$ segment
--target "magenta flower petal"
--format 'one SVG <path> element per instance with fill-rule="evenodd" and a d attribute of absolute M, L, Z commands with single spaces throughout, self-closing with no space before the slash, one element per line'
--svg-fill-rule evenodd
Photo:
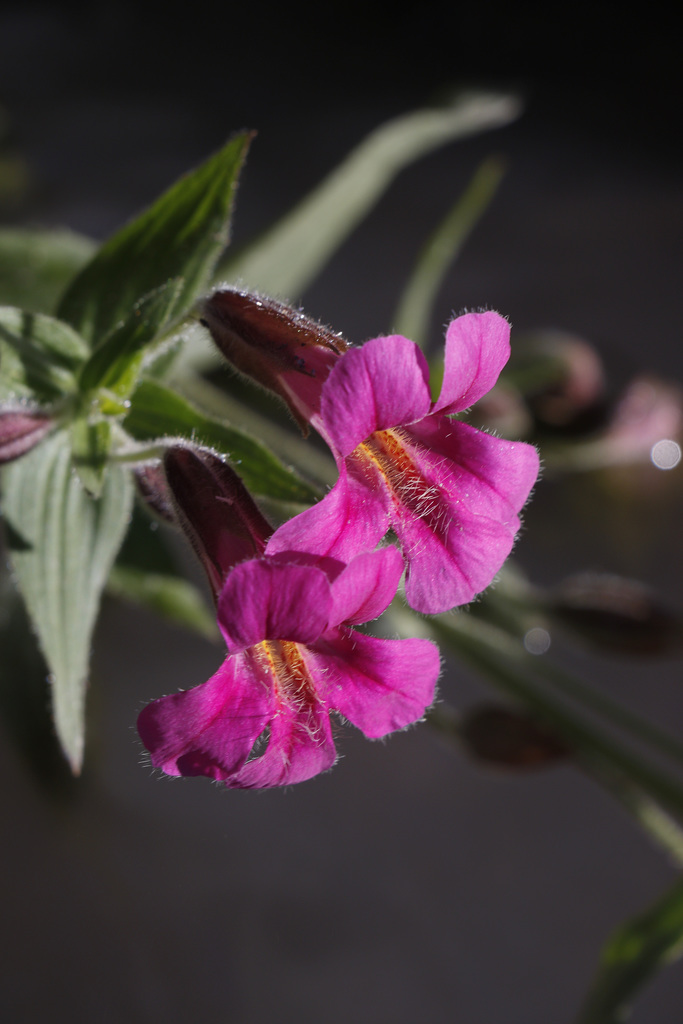
<path fill-rule="evenodd" d="M 336 709 L 370 738 L 379 738 L 419 720 L 433 701 L 436 681 L 440 670 L 439 650 L 430 641 L 419 639 L 387 640 L 368 636 L 343 628 L 329 631 L 315 646 L 315 658 L 321 678 L 321 694 L 329 707 Z"/>
<path fill-rule="evenodd" d="M 387 495 L 381 488 L 369 487 L 366 481 L 350 475 L 342 462 L 337 483 L 321 501 L 280 526 L 268 541 L 265 554 L 271 555 L 305 551 L 318 556 L 327 556 L 347 562 L 361 552 L 372 550 L 387 531 L 389 524 L 389 504 Z"/>
<path fill-rule="evenodd" d="M 232 788 L 261 788 L 293 784 L 304 781 L 332 767 L 336 759 L 336 752 L 332 736 L 328 710 L 317 701 L 309 702 L 304 701 L 300 704 L 286 703 L 281 706 L 271 723 L 268 744 L 264 754 L 249 761 L 227 784 Z"/>
<path fill-rule="evenodd" d="M 142 741 L 150 752 L 152 764 L 170 775 L 205 775 L 223 782 L 242 767 L 259 736 L 273 716 L 274 698 L 272 691 L 263 684 L 258 666 L 247 654 L 228 657 L 214 675 L 207 682 L 192 689 L 156 700 L 145 708 L 138 718 L 138 728 Z"/>
<path fill-rule="evenodd" d="M 444 374 L 442 389 L 433 411 L 450 414 L 465 410 L 491 390 L 510 356 L 510 327 L 508 322 L 496 312 L 465 314 L 454 319 L 447 329 Z"/>
<path fill-rule="evenodd" d="M 410 427 L 404 439 L 404 445 L 421 485 L 414 479 L 407 493 L 395 495 L 392 523 L 407 562 L 406 597 L 412 608 L 427 614 L 435 614 L 468 602 L 489 585 L 511 550 L 519 524 L 519 512 L 538 473 L 538 455 L 534 448 L 526 444 L 501 440 L 445 417 L 431 416 Z"/>
<path fill-rule="evenodd" d="M 419 419 L 428 413 L 431 403 L 428 382 L 429 371 L 424 355 L 415 343 L 398 335 L 372 339 L 358 349 L 351 349 L 335 364 L 323 388 L 321 408 L 325 429 L 336 450 L 345 457 L 374 432 Z"/>
<path fill-rule="evenodd" d="M 403 571 L 403 561 L 396 547 L 388 547 L 378 551 L 360 555 L 352 560 L 331 586 L 334 605 L 332 622 L 337 623 L 364 623 L 378 617 L 386 609 L 393 599 Z"/>
<path fill-rule="evenodd" d="M 420 468 L 430 467 L 425 475 L 455 498 L 455 504 L 464 506 L 473 514 L 499 518 L 507 525 L 519 526 L 518 517 L 510 518 L 511 509 L 516 513 L 522 509 L 537 478 L 539 469 L 539 458 L 537 450 L 529 444 L 494 437 L 465 423 L 434 414 L 410 427 L 408 432 L 410 437 L 418 442 L 418 448 L 411 448 L 411 454 Z"/>
<path fill-rule="evenodd" d="M 218 602 L 218 621 L 229 649 L 233 652 L 245 649 L 268 639 L 283 639 L 304 643 L 316 639 L 327 627 L 332 606 L 329 582 L 323 571 L 313 566 L 291 565 L 263 559 L 240 563 L 229 575 Z"/>

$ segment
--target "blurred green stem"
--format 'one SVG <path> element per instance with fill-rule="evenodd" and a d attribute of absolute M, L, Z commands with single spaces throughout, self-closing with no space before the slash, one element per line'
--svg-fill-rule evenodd
<path fill-rule="evenodd" d="M 450 266 L 493 198 L 504 173 L 504 164 L 499 158 L 489 158 L 480 165 L 463 195 L 457 201 L 421 252 L 411 277 L 403 292 L 401 300 L 394 317 L 394 330 L 422 345 L 426 342 L 430 317 L 437 292 Z"/>

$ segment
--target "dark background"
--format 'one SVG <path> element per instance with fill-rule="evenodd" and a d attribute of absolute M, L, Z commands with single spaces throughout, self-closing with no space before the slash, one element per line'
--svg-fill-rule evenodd
<path fill-rule="evenodd" d="M 144 1022 L 218 1019 L 233 1024 L 443 1024 L 567 1024 L 575 1015 L 608 932 L 657 896 L 674 877 L 670 866 L 609 799 L 569 766 L 518 779 L 473 767 L 422 725 L 381 745 L 347 731 L 339 744 L 343 757 L 332 773 L 286 792 L 228 793 L 202 780 L 160 781 L 145 767 L 133 723 L 146 700 L 207 679 L 222 653 L 139 612 L 106 603 L 97 638 L 90 708 L 94 735 L 84 778 L 68 799 L 50 800 L 7 741 L 0 748 L 3 811 L 0 1014 L 6 1021 Z M 682 257 L 679 40 L 672 24 L 651 5 L 646 23 L 603 9 L 575 7 L 540 18 L 498 3 L 466 7 L 326 5 L 142 7 L 131 4 L 3 4 L 0 8 L 0 101 L 11 121 L 10 143 L 29 161 L 30 184 L 21 202 L 5 210 L 5 222 L 66 226 L 102 239 L 239 127 L 258 128 L 238 197 L 234 239 L 241 242 L 290 207 L 374 127 L 458 84 L 510 88 L 525 96 L 526 110 L 519 122 L 436 152 L 404 173 L 303 299 L 307 310 L 356 341 L 390 330 L 392 313 L 416 252 L 485 156 L 499 152 L 509 164 L 503 187 L 442 288 L 432 342 L 453 309 L 490 305 L 509 316 L 516 330 L 553 326 L 585 336 L 601 350 L 615 387 L 643 368 L 679 382 L 683 377 L 678 311 Z M 532 578 L 548 583 L 583 566 L 640 576 L 680 608 L 680 488 L 673 474 L 652 472 L 615 492 L 596 476 L 540 484 L 515 553 Z M 565 661 L 679 733 L 683 725 L 679 663 L 587 658 L 552 638 Z M 640 1001 L 633 1024 L 682 1024 L 683 977 L 675 966 Z M 441 688 L 459 706 L 487 693 L 461 665 L 452 664 Z"/>

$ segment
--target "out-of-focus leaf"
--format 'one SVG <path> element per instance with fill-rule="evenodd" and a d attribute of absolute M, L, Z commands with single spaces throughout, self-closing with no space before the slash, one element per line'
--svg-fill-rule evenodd
<path fill-rule="evenodd" d="M 120 398 L 126 398 L 134 388 L 146 348 L 181 310 L 185 302 L 183 278 L 172 278 L 136 304 L 128 318 L 99 344 L 81 370 L 80 379 L 81 388 L 85 391 L 99 387 L 107 388 Z"/>
<path fill-rule="evenodd" d="M 86 237 L 67 230 L 42 230 L 3 228 L 0 232 L 0 304 L 19 307 L 31 312 L 53 313 L 60 296 L 68 284 L 89 260 L 96 249 L 96 243 Z"/>
<path fill-rule="evenodd" d="M 228 241 L 229 225 L 237 179 L 251 139 L 251 132 L 242 132 L 234 137 L 217 153 L 199 167 L 182 177 L 149 208 L 106 242 L 73 282 L 60 302 L 58 315 L 75 326 L 90 343 L 96 344 L 130 315 L 133 306 L 142 297 L 163 285 L 171 277 L 182 276 L 184 280 L 177 311 L 187 310 L 200 292 L 206 288 L 217 259 Z"/>
<path fill-rule="evenodd" d="M 262 289 L 266 294 L 297 297 L 321 271 L 331 256 L 366 215 L 399 172 L 414 161 L 446 143 L 476 132 L 504 125 L 515 119 L 521 110 L 518 100 L 510 95 L 472 93 L 459 96 L 451 105 L 438 109 L 425 109 L 391 120 L 373 132 L 307 197 L 246 250 L 223 261 L 219 269 L 220 279 L 241 280 L 251 289 Z"/>
<path fill-rule="evenodd" d="M 169 620 L 201 634 L 212 640 L 218 639 L 216 617 L 199 588 L 181 574 L 172 547 L 173 533 L 153 519 L 137 503 L 134 507 L 131 524 L 107 584 L 107 592 L 113 596 L 143 606 Z M 177 537 L 181 540 L 179 531 Z"/>
<path fill-rule="evenodd" d="M 615 933 L 604 948 L 599 969 L 587 999 L 577 1020 L 577 1024 L 619 1024 L 628 1018 L 633 999 L 661 968 L 683 954 L 683 880 L 679 879 L 673 887 L 647 911 L 628 922 Z"/>
<path fill-rule="evenodd" d="M 114 566 L 107 585 L 107 593 L 149 609 L 169 621 L 199 633 L 212 641 L 219 637 L 215 616 L 208 607 L 198 588 L 182 577 L 165 574 L 156 574 L 125 566 Z"/>
<path fill-rule="evenodd" d="M 110 467 L 100 500 L 94 500 L 85 491 L 72 471 L 69 435 L 61 430 L 3 471 L 3 510 L 7 527 L 6 534 L 14 572 L 51 673 L 53 710 L 58 737 L 75 774 L 81 769 L 84 738 L 84 710 L 91 637 L 99 605 L 100 596 L 128 522 L 132 497 L 131 476 L 118 466 Z"/>
<path fill-rule="evenodd" d="M 130 411 L 122 425 L 136 440 L 145 441 L 167 437 L 175 438 L 184 437 L 213 448 L 228 457 L 250 490 L 257 494 L 292 502 L 312 503 L 318 496 L 314 490 L 276 459 L 274 455 L 260 443 L 241 431 L 205 416 L 175 392 L 152 380 L 142 380 L 132 397 Z"/>
<path fill-rule="evenodd" d="M 45 315 L 28 312 L 12 307 L 0 307 L 0 401 L 15 398 L 30 398 L 40 402 L 50 402 L 64 394 L 73 393 L 76 388 L 75 371 L 88 353 L 87 346 L 75 331 L 65 323 Z"/>
<path fill-rule="evenodd" d="M 71 433 L 72 455 L 73 463 L 83 486 L 92 497 L 99 498 L 103 489 L 108 457 L 111 445 L 111 422 L 106 420 L 90 422 L 81 417 L 72 424 Z"/>
<path fill-rule="evenodd" d="M 423 346 L 426 340 L 435 297 L 449 267 L 460 251 L 472 230 L 489 205 L 501 181 L 504 170 L 502 163 L 496 159 L 489 159 L 480 165 L 464 194 L 460 197 L 420 254 L 412 275 L 404 291 L 394 319 L 394 330 Z"/>

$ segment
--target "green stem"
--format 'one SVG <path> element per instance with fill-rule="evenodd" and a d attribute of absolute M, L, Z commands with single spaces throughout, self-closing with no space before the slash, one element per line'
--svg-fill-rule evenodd
<path fill-rule="evenodd" d="M 519 652 L 517 645 L 499 631 L 463 613 L 458 613 L 447 619 L 433 618 L 428 625 L 440 637 L 450 644 L 474 666 L 483 671 L 491 682 L 504 692 L 526 705 L 552 726 L 578 751 L 609 767 L 613 767 L 678 818 L 683 820 L 683 791 L 679 784 L 588 722 L 579 717 L 569 708 L 530 682 L 528 677 L 536 666 Z M 524 671 L 519 671 L 519 665 L 524 665 Z"/>
<path fill-rule="evenodd" d="M 652 747 L 683 766 L 683 743 L 650 722 L 642 718 L 600 691 L 576 678 L 541 656 L 535 661 L 534 668 L 537 674 L 542 676 L 553 686 L 589 710 L 601 716 L 642 742 Z M 527 612 L 532 611 L 543 613 L 543 608 L 531 593 L 527 599 L 517 596 L 509 599 L 496 593 L 485 602 L 491 606 L 492 615 L 482 612 L 486 620 L 501 628 L 514 640 L 528 625 Z M 483 603 L 477 607 L 483 610 L 487 606 Z M 520 613 L 520 599 L 522 604 Z"/>

